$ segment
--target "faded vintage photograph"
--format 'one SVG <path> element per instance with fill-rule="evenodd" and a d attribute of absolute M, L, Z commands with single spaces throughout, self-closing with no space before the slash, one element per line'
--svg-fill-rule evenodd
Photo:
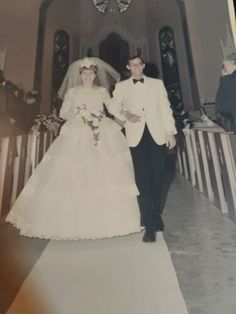
<path fill-rule="evenodd" d="M 236 8 L 233 0 L 0 0 L 0 314 L 235 314 L 236 264 Z"/>

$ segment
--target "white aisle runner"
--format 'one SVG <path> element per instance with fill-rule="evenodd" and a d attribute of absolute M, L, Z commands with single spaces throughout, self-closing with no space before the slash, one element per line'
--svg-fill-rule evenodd
<path fill-rule="evenodd" d="M 51 241 L 34 267 L 24 283 L 7 314 L 188 314 L 180 289 L 175 272 L 162 234 L 158 233 L 157 243 L 143 243 L 141 234 L 124 237 L 103 240 L 89 241 Z"/>

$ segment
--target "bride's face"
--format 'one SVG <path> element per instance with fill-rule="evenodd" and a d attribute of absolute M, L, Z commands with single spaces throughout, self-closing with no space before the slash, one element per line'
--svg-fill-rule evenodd
<path fill-rule="evenodd" d="M 90 86 L 92 85 L 94 80 L 96 76 L 96 75 L 93 69 L 84 69 L 81 73 L 81 75 L 82 85 L 86 86 Z"/>

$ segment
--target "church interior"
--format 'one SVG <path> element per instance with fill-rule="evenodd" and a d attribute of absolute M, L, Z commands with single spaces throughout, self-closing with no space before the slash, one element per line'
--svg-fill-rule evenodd
<path fill-rule="evenodd" d="M 236 61 L 236 42 L 235 5 L 233 0 L 32 0 L 17 1 L 1 0 L 0 7 L 0 314 L 186 314 L 236 314 L 235 290 L 236 284 L 235 262 L 236 258 L 236 108 L 232 116 L 222 115 L 216 111 L 216 98 L 222 74 L 223 60 Z M 146 65 L 144 71 L 145 75 L 163 80 L 169 99 L 178 131 L 177 138 L 177 150 L 167 155 L 167 165 L 163 201 L 165 230 L 157 235 L 157 243 L 143 245 L 138 234 L 101 240 L 57 241 L 20 236 L 19 231 L 4 220 L 28 180 L 57 136 L 63 122 L 59 115 L 63 97 L 60 92 L 70 65 L 85 57 L 99 58 L 111 66 L 118 74 L 121 81 L 129 77 L 126 66 L 127 58 L 136 55 L 142 57 Z M 111 92 L 116 82 L 107 87 Z M 149 263 L 144 259 L 145 255 L 149 256 Z"/>

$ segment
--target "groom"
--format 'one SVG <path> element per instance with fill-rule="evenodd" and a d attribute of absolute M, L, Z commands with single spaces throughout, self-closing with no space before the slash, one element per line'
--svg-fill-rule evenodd
<path fill-rule="evenodd" d="M 131 77 L 124 81 L 117 83 L 113 94 L 112 103 L 115 107 L 119 107 L 122 120 L 126 122 L 124 124 L 127 140 L 131 150 L 135 173 L 135 178 L 140 194 L 141 223 L 145 228 L 143 239 L 144 242 L 156 242 L 156 231 L 163 231 L 164 225 L 161 216 L 161 193 L 165 168 L 165 148 L 172 149 L 176 144 L 175 137 L 176 131 L 175 124 L 165 88 L 162 80 L 150 78 L 144 75 L 143 72 L 145 65 L 141 57 L 137 55 L 128 59 L 127 68 L 131 73 Z"/>

